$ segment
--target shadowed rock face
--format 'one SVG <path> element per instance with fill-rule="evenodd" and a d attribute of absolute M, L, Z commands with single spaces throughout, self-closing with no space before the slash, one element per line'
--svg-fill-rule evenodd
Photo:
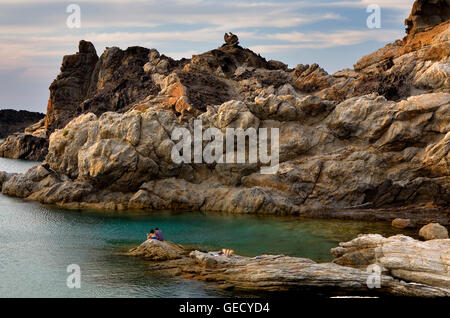
<path fill-rule="evenodd" d="M 99 115 L 107 111 L 113 111 L 122 112 L 128 110 L 128 107 L 135 102 L 141 100 L 150 95 L 156 94 L 158 90 L 151 78 L 145 73 L 143 68 L 148 59 L 150 50 L 142 47 L 130 47 L 124 51 L 118 48 L 114 47 L 106 50 L 100 58 L 93 71 L 91 82 L 87 95 L 75 110 L 75 117 L 83 113 L 92 112 Z"/>
<path fill-rule="evenodd" d="M 130 250 L 127 254 L 131 256 L 137 256 L 142 257 L 149 260 L 156 261 L 162 261 L 179 259 L 186 256 L 188 252 L 181 246 L 167 241 L 162 241 L 151 239 L 149 239 L 137 247 Z"/>
<path fill-rule="evenodd" d="M 64 127 L 73 117 L 78 106 L 86 97 L 90 86 L 92 73 L 98 60 L 95 48 L 90 42 L 80 41 L 79 46 L 79 52 L 73 55 L 64 56 L 60 73 L 50 86 L 50 96 L 47 109 L 46 126 L 51 133 L 54 129 Z"/>

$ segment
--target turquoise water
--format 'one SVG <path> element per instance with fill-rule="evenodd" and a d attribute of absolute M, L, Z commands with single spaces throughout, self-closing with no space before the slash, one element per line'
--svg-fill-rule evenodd
<path fill-rule="evenodd" d="M 308 220 L 297 218 L 283 218 L 194 213 L 184 213 L 119 213 L 66 211 L 0 195 L 0 297 L 206 297 L 239 296 L 228 292 L 217 290 L 214 285 L 153 273 L 148 267 L 146 261 L 120 254 L 143 241 L 148 230 L 153 227 L 162 228 L 166 239 L 208 250 L 230 248 L 240 255 L 255 256 L 264 253 L 283 253 L 288 255 L 311 258 L 317 261 L 327 261 L 331 259 L 329 249 L 336 246 L 338 242 L 351 239 L 359 233 L 377 233 L 388 235 L 399 233 L 412 234 L 393 229 L 387 223 L 373 223 L 327 220 Z M 81 289 L 66 288 L 67 267 L 71 264 L 78 264 L 81 269 Z M 0 159 L 0 170 L 22 172 L 35 164 L 25 161 Z"/>

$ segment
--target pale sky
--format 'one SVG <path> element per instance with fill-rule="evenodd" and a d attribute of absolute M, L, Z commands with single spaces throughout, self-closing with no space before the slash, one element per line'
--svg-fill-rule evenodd
<path fill-rule="evenodd" d="M 352 66 L 361 57 L 404 36 L 404 20 L 409 14 L 414 0 L 260 0 L 162 0 L 77 0 L 70 1 L 56 0 L 0 0 L 0 108 L 24 109 L 45 112 L 49 94 L 48 87 L 58 73 L 63 55 L 76 53 L 79 40 L 83 39 L 93 42 L 100 57 L 105 47 L 117 46 L 124 49 L 130 46 L 141 46 L 152 48 L 175 58 L 188 57 L 218 47 L 223 43 L 223 34 L 230 31 L 238 35 L 242 46 L 250 48 L 268 59 L 280 60 L 290 65 L 317 63 L 330 73 Z M 366 10 L 369 4 L 378 4 L 381 9 L 381 29 L 368 29 L 366 21 L 370 14 Z M 68 17 L 67 8 L 69 4 L 78 4 L 81 10 L 81 28 L 69 28 L 66 23 Z"/>

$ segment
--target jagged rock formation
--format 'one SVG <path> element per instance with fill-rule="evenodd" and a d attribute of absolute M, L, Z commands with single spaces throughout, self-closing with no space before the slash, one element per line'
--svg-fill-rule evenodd
<path fill-rule="evenodd" d="M 405 24 L 407 27 L 406 32 L 409 34 L 413 33 L 420 32 L 426 29 L 434 26 L 446 21 L 450 19 L 450 5 L 448 0 L 419 0 L 414 3 L 410 16 L 405 20 Z"/>
<path fill-rule="evenodd" d="M 46 118 L 44 118 L 26 128 L 23 133 L 15 133 L 7 137 L 0 145 L 0 157 L 29 160 L 38 161 L 43 161 L 48 153 L 49 138 L 48 133 L 49 132 L 45 126 Z"/>
<path fill-rule="evenodd" d="M 235 46 L 239 44 L 239 42 L 238 37 L 234 34 L 230 32 L 230 34 L 226 33 L 225 32 L 224 38 L 226 45 L 233 46 Z"/>
<path fill-rule="evenodd" d="M 51 105 L 45 127 L 38 127 L 32 134 L 37 134 L 66 122 L 71 112 L 62 105 L 73 105 L 84 99 L 74 112 L 81 115 L 51 135 L 45 165 L 16 176 L 3 183 L 2 193 L 58 205 L 68 208 L 132 209 L 175 209 L 248 213 L 286 214 L 378 220 L 409 219 L 415 227 L 433 221 L 449 226 L 450 179 L 449 156 L 450 135 L 449 48 L 449 20 L 421 32 L 410 33 L 402 42 L 396 42 L 360 60 L 353 70 L 345 70 L 330 76 L 317 65 L 298 66 L 292 71 L 282 62 L 270 61 L 236 44 L 226 45 L 187 60 L 176 61 L 153 50 L 133 47 L 123 51 L 117 48 L 107 49 L 95 64 L 95 48 L 83 41 L 78 54 L 64 58 L 62 73 L 52 85 Z M 175 128 L 185 128 L 193 135 L 195 120 L 200 120 L 204 128 L 219 128 L 224 134 L 227 128 L 278 128 L 280 133 L 280 167 L 274 175 L 260 174 L 261 162 L 249 164 L 203 163 L 174 163 L 171 154 L 175 143 L 170 136 Z M 64 91 L 69 91 L 72 99 L 64 101 Z M 76 65 L 85 71 L 80 73 Z"/>
<path fill-rule="evenodd" d="M 365 258 L 364 268 L 360 269 L 339 265 L 335 263 L 317 263 L 309 259 L 292 257 L 281 255 L 263 255 L 255 257 L 245 257 L 236 255 L 229 257 L 213 252 L 192 251 L 188 256 L 180 252 L 172 253 L 173 246 L 160 244 L 164 242 L 145 242 L 137 249 L 141 251 L 138 254 L 150 260 L 149 267 L 154 271 L 158 270 L 168 272 L 188 278 L 195 279 L 217 284 L 220 288 L 239 291 L 276 292 L 293 292 L 326 296 L 346 295 L 361 296 L 367 295 L 376 296 L 388 295 L 393 296 L 426 297 L 450 297 L 450 290 L 448 283 L 448 260 L 447 266 L 438 258 L 447 259 L 450 248 L 450 240 L 422 243 L 408 237 L 398 236 L 387 239 L 375 235 L 367 235 L 346 243 L 341 243 L 341 247 L 334 249 L 348 254 L 351 247 L 360 248 L 362 244 L 355 244 L 371 239 L 373 248 L 383 240 L 390 242 L 377 247 L 384 252 L 383 264 L 392 268 L 391 272 L 376 273 L 377 279 L 373 278 L 373 272 L 364 270 L 371 262 Z M 398 251 L 402 252 L 400 257 L 414 259 L 410 262 L 405 262 L 401 269 L 394 257 Z M 428 262 L 420 263 L 413 262 L 420 257 L 425 257 Z M 416 271 L 424 268 L 432 272 L 425 273 Z M 142 251 L 148 250 L 151 245 L 150 257 Z M 136 255 L 136 249 L 133 249 L 130 255 Z M 174 257 L 166 257 L 173 253 Z M 166 260 L 158 263 L 157 260 Z"/>
<path fill-rule="evenodd" d="M 428 92 L 449 92 L 450 86 L 449 78 L 450 74 L 449 62 L 450 50 L 449 40 L 450 28 L 450 23 L 447 19 L 440 24 L 420 32 L 411 33 L 402 40 L 397 41 L 371 54 L 364 57 L 354 65 L 354 70 L 346 69 L 331 75 L 327 73 L 316 64 L 309 66 L 298 65 L 294 71 L 295 81 L 293 86 L 301 91 L 313 94 L 322 98 L 340 101 L 353 97 L 375 92 L 386 97 L 387 99 L 397 101 L 413 95 L 417 95 Z"/>
<path fill-rule="evenodd" d="M 345 266 L 351 266 L 357 268 L 365 269 L 368 265 L 375 264 L 382 266 L 387 274 L 399 279 L 425 284 L 441 288 L 450 289 L 450 239 L 434 240 L 423 242 L 418 241 L 406 236 L 400 235 L 385 238 L 378 234 L 370 234 L 366 235 L 361 235 L 349 242 L 340 243 L 338 247 L 331 250 L 334 257 L 334 263 Z"/>
<path fill-rule="evenodd" d="M 12 173 L 7 173 L 3 171 L 0 171 L 0 188 L 1 186 L 4 182 L 8 180 L 13 176 L 16 174 Z"/>
<path fill-rule="evenodd" d="M 45 117 L 45 115 L 41 113 L 35 112 L 23 111 L 25 110 L 18 111 L 10 109 L 0 109 L 0 139 L 5 138 L 10 135 L 17 132 L 21 132 L 30 125 L 34 124 L 39 121 Z"/>

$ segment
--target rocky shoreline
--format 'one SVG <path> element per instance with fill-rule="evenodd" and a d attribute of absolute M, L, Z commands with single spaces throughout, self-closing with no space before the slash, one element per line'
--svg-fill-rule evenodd
<path fill-rule="evenodd" d="M 284 292 L 295 293 L 312 293 L 327 297 L 343 295 L 366 296 L 450 297 L 450 239 L 421 242 L 406 236 L 398 235 L 386 238 L 376 234 L 369 234 L 359 236 L 350 242 L 340 243 L 338 247 L 331 250 L 335 258 L 332 263 L 317 263 L 309 259 L 292 257 L 281 255 L 261 255 L 256 257 L 230 256 L 220 255 L 219 252 L 192 251 L 174 243 L 149 240 L 129 251 L 128 255 L 147 259 L 152 270 L 166 272 L 186 278 L 198 280 L 216 284 L 219 288 L 236 291 L 246 291 L 276 293 Z M 373 269 L 375 265 L 379 266 L 379 271 Z"/>

